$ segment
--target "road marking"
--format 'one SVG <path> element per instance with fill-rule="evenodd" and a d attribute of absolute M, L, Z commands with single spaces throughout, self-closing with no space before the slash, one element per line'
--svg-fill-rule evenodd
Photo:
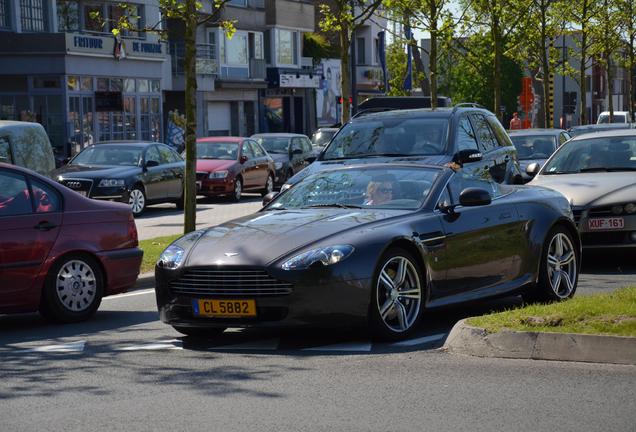
<path fill-rule="evenodd" d="M 177 339 L 172 339 L 174 340 L 170 340 L 149 344 L 139 345 L 127 346 L 129 347 L 116 348 L 116 351 L 132 351 L 155 350 L 183 350 L 182 341 Z"/>
<path fill-rule="evenodd" d="M 277 350 L 279 343 L 279 339 L 277 338 L 275 339 L 267 339 L 260 341 L 253 341 L 239 344 L 219 346 L 213 347 L 209 350 Z"/>
<path fill-rule="evenodd" d="M 53 353 L 60 353 L 79 352 L 83 352 L 86 342 L 87 341 L 82 340 L 80 341 L 63 344 L 49 345 L 20 350 L 16 352 L 23 353 L 30 352 Z"/>
<path fill-rule="evenodd" d="M 304 351 L 344 351 L 363 352 L 367 352 L 371 351 L 372 345 L 370 342 L 353 342 L 349 343 L 344 343 L 322 346 L 312 347 L 301 349 Z"/>
<path fill-rule="evenodd" d="M 130 293 L 126 293 L 105 297 L 101 300 L 109 300 L 127 297 L 142 295 L 146 294 L 153 293 L 155 292 L 154 287 L 150 289 L 135 291 Z"/>
<path fill-rule="evenodd" d="M 447 335 L 445 334 L 440 334 L 422 337 L 420 338 L 406 340 L 398 342 L 392 343 L 389 345 L 396 346 L 411 346 L 423 344 L 430 342 L 439 340 L 445 337 Z"/>

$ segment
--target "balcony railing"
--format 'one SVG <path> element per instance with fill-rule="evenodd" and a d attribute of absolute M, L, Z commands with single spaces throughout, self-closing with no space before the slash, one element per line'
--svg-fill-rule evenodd
<path fill-rule="evenodd" d="M 213 44 L 196 44 L 196 73 L 199 75 L 214 75 L 218 73 L 218 63 L 216 57 L 216 46 Z M 183 41 L 172 41 L 170 44 L 170 53 L 172 61 L 172 75 L 184 75 L 185 45 Z"/>

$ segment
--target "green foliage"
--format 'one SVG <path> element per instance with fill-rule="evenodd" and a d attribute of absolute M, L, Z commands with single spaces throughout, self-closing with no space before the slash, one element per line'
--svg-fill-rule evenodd
<path fill-rule="evenodd" d="M 339 56 L 338 51 L 333 48 L 325 37 L 318 33 L 304 33 L 303 38 L 303 56 L 312 58 L 316 65 L 321 59 L 330 58 L 334 58 Z"/>
<path fill-rule="evenodd" d="M 389 90 L 388 95 L 393 96 L 403 96 L 408 94 L 403 88 L 403 84 L 407 70 L 407 57 L 404 44 L 398 41 L 389 44 L 386 50 L 387 67 L 389 78 Z"/>
<path fill-rule="evenodd" d="M 145 273 L 153 270 L 156 262 L 163 251 L 175 240 L 181 236 L 181 234 L 173 235 L 139 241 L 139 248 L 143 250 L 144 252 L 141 268 L 141 273 Z"/>

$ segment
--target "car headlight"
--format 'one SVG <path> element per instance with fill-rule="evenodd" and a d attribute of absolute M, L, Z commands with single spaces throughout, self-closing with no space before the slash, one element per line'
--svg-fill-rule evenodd
<path fill-rule="evenodd" d="M 282 168 L 283 164 L 282 162 L 275 162 L 275 169 L 279 170 L 280 169 Z"/>
<path fill-rule="evenodd" d="M 288 260 L 282 265 L 282 269 L 287 270 L 293 270 L 306 269 L 315 263 L 320 262 L 325 266 L 331 265 L 340 262 L 350 256 L 354 250 L 354 247 L 350 245 L 335 245 L 311 250 L 298 255 Z"/>
<path fill-rule="evenodd" d="M 633 214 L 636 213 L 636 204 L 632 203 L 628 203 L 630 204 L 626 204 L 624 208 L 625 212 L 629 214 Z"/>
<path fill-rule="evenodd" d="M 226 170 L 221 170 L 223 171 L 218 171 L 210 172 L 209 177 L 211 179 L 219 179 L 226 178 L 228 175 L 228 171 Z"/>
<path fill-rule="evenodd" d="M 197 230 L 189 233 L 175 241 L 162 252 L 157 262 L 157 266 L 164 268 L 173 270 L 178 268 L 183 262 L 186 256 L 187 252 L 205 231 L 203 230 Z"/>
<path fill-rule="evenodd" d="M 125 186 L 125 180 L 123 179 L 103 179 L 99 182 L 98 187 L 121 187 Z"/>

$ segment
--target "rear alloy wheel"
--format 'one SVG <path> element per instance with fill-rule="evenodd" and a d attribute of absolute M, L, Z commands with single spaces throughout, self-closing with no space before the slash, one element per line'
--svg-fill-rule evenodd
<path fill-rule="evenodd" d="M 389 250 L 382 258 L 375 275 L 370 312 L 370 323 L 375 335 L 382 339 L 395 340 L 406 338 L 413 330 L 422 315 L 424 293 L 423 293 L 421 272 L 412 254 L 403 249 L 396 248 Z"/>
<path fill-rule="evenodd" d="M 134 187 L 131 191 L 129 197 L 129 202 L 133 215 L 137 216 L 142 214 L 146 207 L 146 199 L 144 191 L 138 187 Z"/>
<path fill-rule="evenodd" d="M 241 198 L 242 192 L 242 182 L 240 178 L 238 178 L 235 180 L 233 193 L 231 199 L 235 202 L 239 202 Z"/>
<path fill-rule="evenodd" d="M 261 193 L 262 196 L 264 197 L 268 194 L 272 192 L 274 188 L 274 180 L 271 174 L 269 174 L 266 182 L 265 187 Z"/>
<path fill-rule="evenodd" d="M 225 327 L 215 328 L 204 328 L 194 327 L 172 326 L 176 331 L 184 335 L 194 337 L 203 338 L 207 338 L 216 337 L 222 334 L 226 329 Z"/>
<path fill-rule="evenodd" d="M 523 295 L 524 300 L 531 302 L 547 302 L 564 300 L 572 297 L 575 293 L 578 281 L 579 265 L 579 252 L 571 235 L 564 227 L 555 227 L 550 232 L 546 239 L 542 255 L 537 286 L 531 291 Z"/>
<path fill-rule="evenodd" d="M 101 269 L 97 262 L 88 256 L 78 255 L 68 255 L 52 266 L 46 279 L 40 310 L 44 316 L 55 321 L 68 323 L 85 320 L 95 313 L 101 302 L 104 281 Z"/>

